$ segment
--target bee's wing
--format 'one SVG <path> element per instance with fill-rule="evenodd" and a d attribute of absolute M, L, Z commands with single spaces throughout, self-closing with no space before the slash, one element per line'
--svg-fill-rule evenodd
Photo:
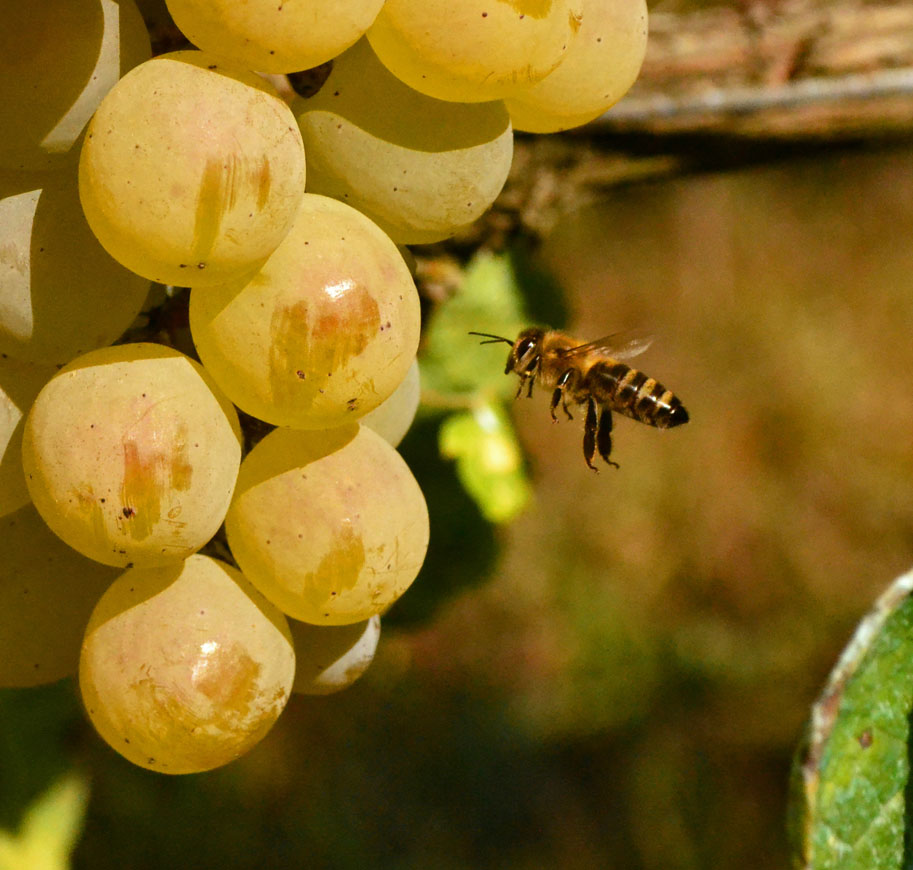
<path fill-rule="evenodd" d="M 603 351 L 614 359 L 621 360 L 632 358 L 644 352 L 652 344 L 654 336 L 644 330 L 632 329 L 607 336 L 588 343 L 565 350 L 564 355 L 573 355 L 584 354 L 594 351 Z"/>

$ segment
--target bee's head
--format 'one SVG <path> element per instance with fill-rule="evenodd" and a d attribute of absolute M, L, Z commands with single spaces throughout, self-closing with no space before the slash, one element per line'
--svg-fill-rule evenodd
<path fill-rule="evenodd" d="M 538 328 L 529 328 L 520 333 L 513 345 L 509 354 L 505 370 L 506 375 L 513 372 L 525 377 L 533 375 L 538 367 L 540 361 L 542 340 L 545 330 Z"/>
<path fill-rule="evenodd" d="M 538 328 L 529 328 L 520 333 L 515 342 L 504 337 L 486 333 L 472 332 L 468 334 L 481 336 L 486 339 L 482 344 L 503 342 L 511 346 L 504 374 L 514 372 L 525 378 L 534 375 L 539 366 L 542 340 L 545 334 L 545 330 Z"/>

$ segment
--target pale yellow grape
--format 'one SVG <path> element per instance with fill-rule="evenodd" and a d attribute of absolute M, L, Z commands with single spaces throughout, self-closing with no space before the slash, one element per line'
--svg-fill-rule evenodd
<path fill-rule="evenodd" d="M 53 682 L 77 673 L 80 645 L 91 611 L 106 588 L 118 575 L 118 570 L 90 560 L 68 547 L 49 530 L 32 505 L 27 505 L 0 519 L 0 687 L 25 687 Z"/>
<path fill-rule="evenodd" d="M 304 2 L 284 0 L 166 0 L 169 10 L 179 28 L 200 49 L 222 55 L 253 69 L 271 73 L 285 73 L 309 69 L 336 57 L 355 42 L 370 26 L 383 4 L 383 0 L 308 0 Z"/>
<path fill-rule="evenodd" d="M 316 429 L 340 425 L 364 415 L 385 400 L 404 378 L 418 347 L 420 323 L 419 301 L 411 275 L 395 245 L 374 223 L 351 207 L 330 198 L 305 193 L 295 224 L 283 242 L 251 281 L 194 289 L 190 301 L 190 323 L 193 339 L 203 364 L 230 399 L 248 414 L 277 425 Z"/>
<path fill-rule="evenodd" d="M 561 131 L 581 125 L 599 116 L 624 96 L 636 79 L 644 59 L 647 41 L 648 19 L 646 0 L 579 0 L 582 6 L 582 20 L 579 32 L 560 65 L 545 78 L 508 98 L 506 103 L 515 127 L 521 130 L 540 133 Z"/>
<path fill-rule="evenodd" d="M 241 439 L 236 413 L 199 364 L 171 348 L 146 343 L 121 345 L 91 352 L 72 361 L 42 389 L 26 420 L 22 451 L 27 483 L 32 500 L 51 529 L 78 551 L 98 561 L 115 566 L 151 566 L 179 562 L 203 546 L 217 530 L 229 505 L 240 461 Z"/>
<path fill-rule="evenodd" d="M 307 190 L 343 200 L 369 216 L 399 244 L 429 243 L 449 237 L 484 214 L 499 193 L 510 169 L 513 151 L 513 133 L 503 102 L 463 104 L 432 99 L 400 82 L 378 60 L 366 39 L 360 41 L 334 62 L 330 76 L 316 96 L 292 104 L 305 142 L 308 164 Z"/>
<path fill-rule="evenodd" d="M 542 79 L 558 65 L 574 39 L 579 25 L 578 3 L 565 0 L 387 0 L 367 35 L 378 56 L 391 72 L 411 87 L 432 97 L 461 102 L 476 102 L 503 98 L 524 86 Z"/>
<path fill-rule="evenodd" d="M 38 173 L 0 172 L 0 353 L 32 361 L 64 364 L 81 353 L 110 344 L 122 334 L 140 312 L 151 285 L 149 280 L 134 274 L 113 260 L 95 239 L 83 215 L 78 196 L 76 165 L 61 171 Z"/>
<path fill-rule="evenodd" d="M 428 515 L 424 497 L 410 470 L 394 448 L 372 430 L 354 425 L 321 431 L 274 430 L 255 447 L 242 463 L 236 494 L 225 521 L 229 545 L 243 573 L 269 599 L 294 619 L 318 625 L 341 625 L 362 621 L 385 611 L 415 579 L 423 561 L 428 541 Z"/>
<path fill-rule="evenodd" d="M 75 160 L 74 144 L 103 97 L 128 70 L 151 57 L 150 43 L 146 28 L 133 0 L 8 0 L 2 4 L 2 24 L 0 38 L 0 167 L 12 169 L 55 169 Z"/>
<path fill-rule="evenodd" d="M 255 270 L 284 238 L 294 218 L 305 182 L 304 152 L 295 118 L 271 85 L 254 73 L 203 52 L 185 51 L 159 56 L 133 69 L 109 92 L 90 123 L 80 157 L 79 174 L 80 196 L 89 225 L 107 251 L 124 265 L 143 276 L 162 283 L 189 286 L 219 283 Z"/>
<path fill-rule="evenodd" d="M 398 446 L 411 426 L 416 414 L 420 400 L 420 377 L 418 361 L 414 361 L 402 382 L 388 399 L 375 409 L 363 417 L 359 422 L 377 432 L 394 447 Z"/>
<path fill-rule="evenodd" d="M 374 616 L 366 621 L 343 626 L 317 626 L 295 620 L 289 621 L 296 657 L 296 672 L 292 691 L 300 694 L 323 695 L 334 693 L 346 688 L 363 675 L 373 661 L 380 635 L 380 616 Z"/>
<path fill-rule="evenodd" d="M 283 615 L 259 595 L 236 569 L 206 556 L 196 555 L 174 566 L 128 570 L 115 581 L 100 600 L 89 621 L 79 663 L 79 684 L 86 711 L 99 734 L 118 752 L 136 765 L 160 772 L 178 774 L 204 771 L 229 763 L 248 751 L 268 732 L 286 704 L 294 677 L 295 661 L 288 625 Z"/>
<path fill-rule="evenodd" d="M 57 371 L 53 366 L 32 364 L 0 356 L 0 517 L 13 512 L 30 501 L 22 466 L 22 437 L 24 425 L 24 418 L 39 392 Z"/>

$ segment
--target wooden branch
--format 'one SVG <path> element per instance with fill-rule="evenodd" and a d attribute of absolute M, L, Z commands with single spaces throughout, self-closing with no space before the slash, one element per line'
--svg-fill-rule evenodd
<path fill-rule="evenodd" d="M 653 13 L 646 60 L 637 83 L 626 98 L 594 123 L 600 129 L 616 132 L 667 133 L 718 133 L 742 136 L 800 139 L 895 135 L 913 131 L 913 4 L 908 0 L 744 0 L 739 6 L 718 8 L 683 14 Z"/>

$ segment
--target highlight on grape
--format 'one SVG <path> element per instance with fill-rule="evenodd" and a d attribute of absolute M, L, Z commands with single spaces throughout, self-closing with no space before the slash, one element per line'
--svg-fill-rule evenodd
<path fill-rule="evenodd" d="M 511 165 L 514 129 L 546 133 L 584 124 L 616 102 L 632 84 L 644 57 L 646 0 L 317 0 L 304 4 L 225 0 L 166 0 L 185 42 L 155 56 L 136 0 L 48 0 L 9 7 L 0 55 L 0 480 L 0 686 L 25 687 L 76 677 L 88 717 L 111 748 L 140 767 L 173 775 L 210 770 L 236 759 L 264 738 L 293 693 L 312 696 L 345 690 L 368 669 L 379 643 L 381 617 L 419 576 L 429 539 L 429 515 L 420 486 L 396 449 L 420 406 L 420 300 L 401 246 L 448 240 L 478 219 L 499 196 Z M 323 65 L 322 85 L 307 97 L 295 95 L 284 75 Z"/>

